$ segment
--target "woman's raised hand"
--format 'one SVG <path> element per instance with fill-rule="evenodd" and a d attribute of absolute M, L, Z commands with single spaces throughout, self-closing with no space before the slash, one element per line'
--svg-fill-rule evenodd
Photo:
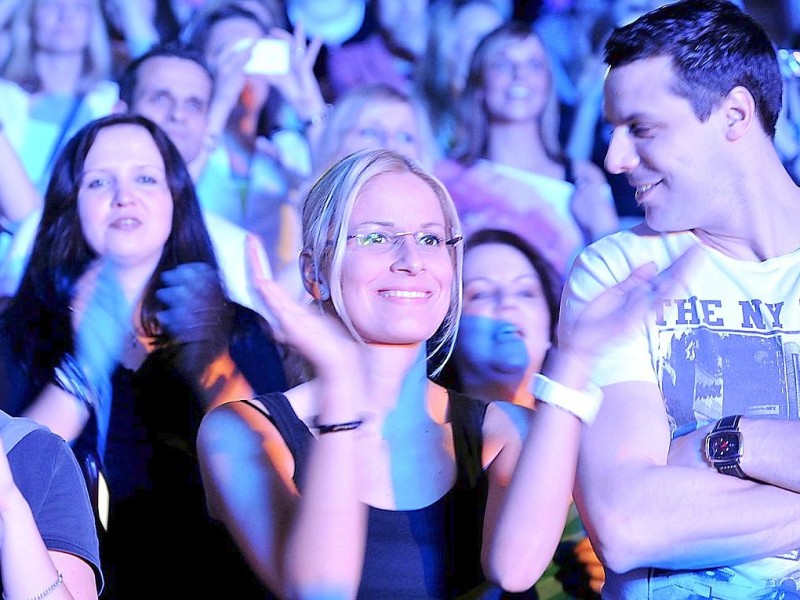
<path fill-rule="evenodd" d="M 276 339 L 280 342 L 292 346 L 310 362 L 319 376 L 351 377 L 358 369 L 361 344 L 354 339 L 339 320 L 312 305 L 302 305 L 295 300 L 277 283 L 267 277 L 261 265 L 253 238 L 247 238 L 247 254 L 252 285 L 273 318 L 269 321 Z"/>
<path fill-rule="evenodd" d="M 117 364 L 121 359 L 124 343 L 132 331 L 132 308 L 125 296 L 112 266 L 101 259 L 97 259 L 80 278 L 73 293 L 71 307 L 75 349 L 75 358 L 95 385 L 101 390 L 110 385 L 110 377 Z"/>
<path fill-rule="evenodd" d="M 624 333 L 660 302 L 662 298 L 666 297 L 681 285 L 684 273 L 691 269 L 702 253 L 698 246 L 692 246 L 669 266 L 659 272 L 656 264 L 652 262 L 646 263 L 633 270 L 629 276 L 619 283 L 605 290 L 586 305 L 573 324 L 570 331 L 563 332 L 559 340 L 559 348 L 572 351 L 584 356 L 594 356 L 603 345 Z"/>
<path fill-rule="evenodd" d="M 295 110 L 300 118 L 304 120 L 318 116 L 326 107 L 317 78 L 314 72 L 314 67 L 323 42 L 319 37 L 307 42 L 302 24 L 298 22 L 292 33 L 278 28 L 274 28 L 270 30 L 269 36 L 286 42 L 289 47 L 289 68 L 286 74 L 274 74 L 265 76 L 271 84 L 280 90 L 282 96 Z"/>

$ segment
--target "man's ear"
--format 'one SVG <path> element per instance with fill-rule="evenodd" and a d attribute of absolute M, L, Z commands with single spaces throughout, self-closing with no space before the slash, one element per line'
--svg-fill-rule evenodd
<path fill-rule="evenodd" d="M 300 263 L 304 286 L 307 292 L 317 301 L 325 301 L 330 299 L 330 288 L 315 264 L 311 256 L 307 251 L 303 251 L 300 256 Z"/>
<path fill-rule="evenodd" d="M 755 100 L 749 90 L 742 86 L 735 86 L 728 94 L 724 101 L 724 113 L 726 132 L 726 137 L 731 140 L 736 140 L 740 138 L 754 125 L 757 120 Z"/>
<path fill-rule="evenodd" d="M 112 110 L 112 114 L 124 114 L 128 112 L 129 108 L 126 102 L 122 100 L 117 100 L 117 102 L 113 105 Z"/>

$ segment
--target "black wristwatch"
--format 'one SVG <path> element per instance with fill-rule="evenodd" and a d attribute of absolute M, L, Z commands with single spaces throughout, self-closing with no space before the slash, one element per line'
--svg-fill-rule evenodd
<path fill-rule="evenodd" d="M 705 459 L 716 468 L 719 473 L 730 475 L 743 479 L 748 479 L 747 475 L 742 471 L 740 464 L 743 448 L 743 438 L 738 426 L 741 415 L 731 415 L 718 420 L 713 429 L 707 436 L 705 442 Z"/>

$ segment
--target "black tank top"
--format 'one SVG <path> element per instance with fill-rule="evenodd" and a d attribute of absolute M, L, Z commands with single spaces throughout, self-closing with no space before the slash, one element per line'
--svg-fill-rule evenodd
<path fill-rule="evenodd" d="M 457 475 L 455 484 L 445 495 L 429 506 L 414 510 L 382 510 L 370 506 L 368 517 L 368 534 L 362 578 L 358 598 L 371 600 L 383 598 L 412 599 L 454 599 L 486 582 L 479 564 L 484 511 L 488 486 L 481 462 L 482 448 L 481 432 L 487 404 L 453 391 L 449 391 L 449 407 L 456 455 Z M 257 397 L 269 410 L 268 417 L 280 432 L 295 460 L 294 480 L 302 494 L 307 459 L 315 437 L 295 413 L 285 395 L 273 393 Z M 494 586 L 489 586 L 484 595 L 474 597 L 499 598 L 536 598 L 535 593 L 525 596 L 505 594 Z M 257 405 L 245 400 L 251 406 L 263 413 Z"/>

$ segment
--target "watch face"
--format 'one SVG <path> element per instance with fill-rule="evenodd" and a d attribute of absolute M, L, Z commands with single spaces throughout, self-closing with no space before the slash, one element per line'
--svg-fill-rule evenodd
<path fill-rule="evenodd" d="M 731 431 L 733 432 L 716 432 L 708 438 L 708 455 L 710 460 L 715 461 L 734 460 L 740 458 L 740 442 L 741 438 L 739 432 Z"/>

